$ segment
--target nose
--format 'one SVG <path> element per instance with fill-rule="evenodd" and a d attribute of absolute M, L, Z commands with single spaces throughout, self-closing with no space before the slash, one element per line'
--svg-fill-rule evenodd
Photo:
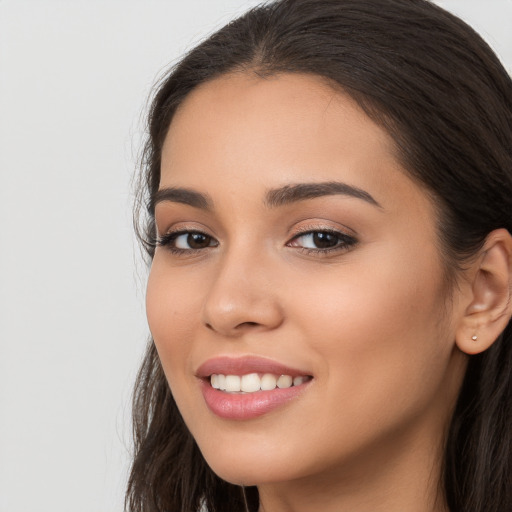
<path fill-rule="evenodd" d="M 265 331 L 277 328 L 283 321 L 283 312 L 279 299 L 279 291 L 274 277 L 275 269 L 269 261 L 267 265 L 262 259 L 234 252 L 218 263 L 216 275 L 212 279 L 209 291 L 206 297 L 203 308 L 203 322 L 206 327 L 221 335 L 231 337 L 238 337 L 248 332 Z"/>

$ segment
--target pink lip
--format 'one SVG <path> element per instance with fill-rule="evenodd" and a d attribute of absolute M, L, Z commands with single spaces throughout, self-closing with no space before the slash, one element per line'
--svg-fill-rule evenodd
<path fill-rule="evenodd" d="M 233 420 L 249 420 L 264 415 L 285 404 L 302 394 L 312 381 L 310 380 L 300 385 L 282 389 L 277 388 L 270 391 L 260 391 L 252 393 L 227 393 L 213 388 L 210 384 L 209 376 L 213 374 L 236 375 L 242 375 L 250 373 L 272 373 L 278 375 L 302 376 L 311 375 L 306 371 L 291 368 L 270 360 L 251 356 L 240 358 L 220 357 L 207 361 L 198 368 L 196 376 L 200 378 L 201 389 L 206 404 L 210 411 L 221 418 Z"/>
<path fill-rule="evenodd" d="M 310 375 L 309 371 L 288 367 L 275 361 L 255 356 L 235 357 L 219 357 L 208 360 L 199 367 L 196 372 L 196 377 L 205 378 L 213 374 L 236 375 L 242 375 L 250 373 L 270 373 L 278 375 L 289 375 L 292 377 Z"/>

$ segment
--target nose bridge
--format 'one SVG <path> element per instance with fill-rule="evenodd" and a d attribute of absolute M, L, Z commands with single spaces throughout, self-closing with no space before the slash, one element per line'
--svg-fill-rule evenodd
<path fill-rule="evenodd" d="M 205 325 L 218 333 L 228 336 L 237 336 L 249 329 L 271 329 L 276 327 L 282 322 L 282 314 L 272 277 L 273 271 L 270 259 L 264 252 L 253 247 L 239 243 L 233 246 L 219 258 L 216 275 L 212 278 L 209 292 L 205 300 L 203 311 L 203 320 Z"/>

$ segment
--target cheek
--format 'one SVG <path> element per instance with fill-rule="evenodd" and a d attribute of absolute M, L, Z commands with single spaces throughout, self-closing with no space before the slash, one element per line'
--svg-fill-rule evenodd
<path fill-rule="evenodd" d="M 303 307 L 305 312 L 311 311 L 308 317 L 314 318 L 319 316 L 324 320 L 313 323 L 320 328 L 327 328 L 331 325 L 339 330 L 339 335 L 344 338 L 344 343 L 351 344 L 351 339 L 345 339 L 344 334 L 348 327 L 354 333 L 361 332 L 358 336 L 358 346 L 364 337 L 365 343 L 378 344 L 380 337 L 366 337 L 363 332 L 382 331 L 382 334 L 396 329 L 411 328 L 418 324 L 434 324 L 433 311 L 439 311 L 442 287 L 440 270 L 437 265 L 424 261 L 410 261 L 405 265 L 396 264 L 392 254 L 386 258 L 372 258 L 371 262 L 363 258 L 355 258 L 346 265 L 327 269 L 323 272 L 304 274 L 305 279 L 301 280 L 302 293 L 292 292 L 297 307 Z"/>
<path fill-rule="evenodd" d="M 393 397 L 397 415 L 421 409 L 435 396 L 437 387 L 442 380 L 450 354 L 450 331 L 445 324 L 442 300 L 442 274 L 434 258 L 419 259 L 416 254 L 416 259 L 409 259 L 409 265 L 397 265 L 395 258 L 383 259 L 373 265 L 363 262 L 340 268 L 324 278 L 318 275 L 312 277 L 305 287 L 308 291 L 300 302 L 294 299 L 301 331 L 305 332 L 321 368 L 319 373 L 326 376 L 325 383 L 329 386 L 324 395 L 332 398 L 326 404 L 331 411 L 341 410 L 336 404 L 344 403 L 342 415 L 352 411 L 357 419 L 356 412 L 364 410 L 377 421 L 385 414 L 391 422 L 394 412 L 388 398 Z"/>
<path fill-rule="evenodd" d="M 329 283 L 322 289 L 321 284 L 307 299 L 306 309 L 312 312 L 310 317 L 323 320 L 316 322 L 319 327 L 328 328 L 332 325 L 334 337 L 339 336 L 344 348 L 358 350 L 367 346 L 373 349 L 381 349 L 398 344 L 404 347 L 426 329 L 433 327 L 433 311 L 438 311 L 438 287 L 431 282 L 419 283 L 415 277 L 411 278 L 403 273 L 387 272 L 385 277 L 366 268 L 363 276 L 355 273 L 338 280 L 334 286 Z"/>
<path fill-rule="evenodd" d="M 166 267 L 165 262 L 157 253 L 153 262 L 148 281 L 146 297 L 146 310 L 149 327 L 168 380 L 171 385 L 176 376 L 183 374 L 188 369 L 188 352 L 191 345 L 194 320 L 198 317 L 197 292 L 192 284 L 183 282 L 179 278 L 179 273 L 170 271 Z"/>
<path fill-rule="evenodd" d="M 182 417 L 190 424 L 201 424 L 197 403 L 201 398 L 198 393 L 194 375 L 191 357 L 200 310 L 201 295 L 198 291 L 199 282 L 193 283 L 194 276 L 185 276 L 181 273 L 167 267 L 164 258 L 155 255 L 148 281 L 146 300 L 146 309 L 149 327 L 160 359 L 165 376 Z"/>

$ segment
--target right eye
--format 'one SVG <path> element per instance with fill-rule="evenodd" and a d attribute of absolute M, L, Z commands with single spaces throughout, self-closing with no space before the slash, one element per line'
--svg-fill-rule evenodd
<path fill-rule="evenodd" d="M 209 248 L 210 247 L 216 247 L 219 243 L 212 237 L 204 233 L 197 231 L 180 231 L 169 233 L 158 238 L 157 243 L 158 246 L 163 246 L 176 253 L 185 253 Z"/>

